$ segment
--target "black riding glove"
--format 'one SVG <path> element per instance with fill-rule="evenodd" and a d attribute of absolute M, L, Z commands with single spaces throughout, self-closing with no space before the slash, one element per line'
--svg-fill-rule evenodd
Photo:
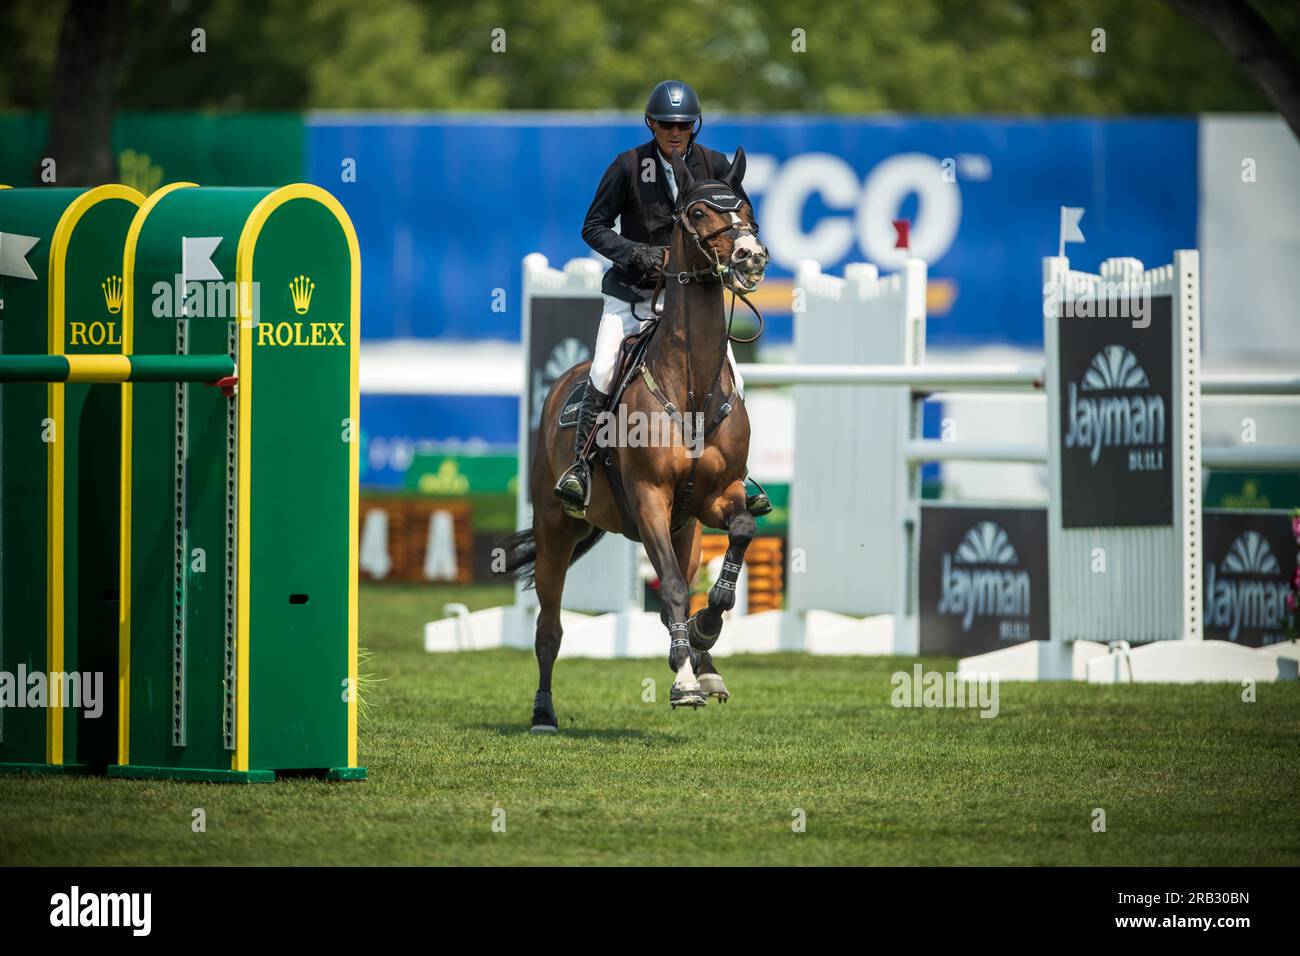
<path fill-rule="evenodd" d="M 638 243 L 634 249 L 630 259 L 631 264 L 648 276 L 657 276 L 662 272 L 666 256 L 667 246 L 652 246 Z"/>

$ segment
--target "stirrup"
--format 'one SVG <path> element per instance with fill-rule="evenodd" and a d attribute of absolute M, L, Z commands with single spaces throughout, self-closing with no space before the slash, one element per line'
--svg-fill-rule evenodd
<path fill-rule="evenodd" d="M 577 460 L 561 475 L 554 487 L 554 493 L 560 499 L 564 512 L 574 518 L 585 518 L 587 506 L 590 502 L 592 483 L 589 465 L 585 460 Z M 565 485 L 571 480 L 577 483 L 581 489 L 581 496 Z M 579 473 L 580 468 L 586 471 L 586 481 Z"/>
<path fill-rule="evenodd" d="M 758 490 L 753 493 L 746 493 L 746 509 L 753 517 L 759 517 L 771 513 L 773 507 L 767 494 L 758 482 L 746 475 L 743 481 L 746 486 L 751 484 Z"/>

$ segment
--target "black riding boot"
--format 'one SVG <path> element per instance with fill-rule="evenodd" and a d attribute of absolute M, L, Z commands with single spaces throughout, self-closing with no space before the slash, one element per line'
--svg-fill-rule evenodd
<path fill-rule="evenodd" d="M 563 503 L 565 511 L 573 517 L 583 518 L 590 500 L 591 482 L 588 462 L 583 452 L 597 417 L 604 407 L 608 397 L 588 381 L 582 400 L 575 431 L 574 462 L 559 478 L 554 490 Z"/>

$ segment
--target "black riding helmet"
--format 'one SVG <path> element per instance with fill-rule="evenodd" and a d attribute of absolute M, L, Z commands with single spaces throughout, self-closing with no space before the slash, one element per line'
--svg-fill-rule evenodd
<path fill-rule="evenodd" d="M 683 82 L 675 80 L 667 80 L 660 83 L 652 90 L 646 104 L 645 117 L 648 125 L 650 120 L 665 122 L 678 122 L 689 121 L 697 124 L 691 135 L 693 140 L 702 126 L 701 106 L 697 95 L 690 86 Z"/>

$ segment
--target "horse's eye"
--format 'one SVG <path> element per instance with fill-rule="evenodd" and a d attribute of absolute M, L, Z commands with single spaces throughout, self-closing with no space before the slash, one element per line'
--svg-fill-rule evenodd
<path fill-rule="evenodd" d="M 692 218 L 699 219 L 703 218 L 704 214 L 702 210 L 697 208 L 692 213 Z"/>

